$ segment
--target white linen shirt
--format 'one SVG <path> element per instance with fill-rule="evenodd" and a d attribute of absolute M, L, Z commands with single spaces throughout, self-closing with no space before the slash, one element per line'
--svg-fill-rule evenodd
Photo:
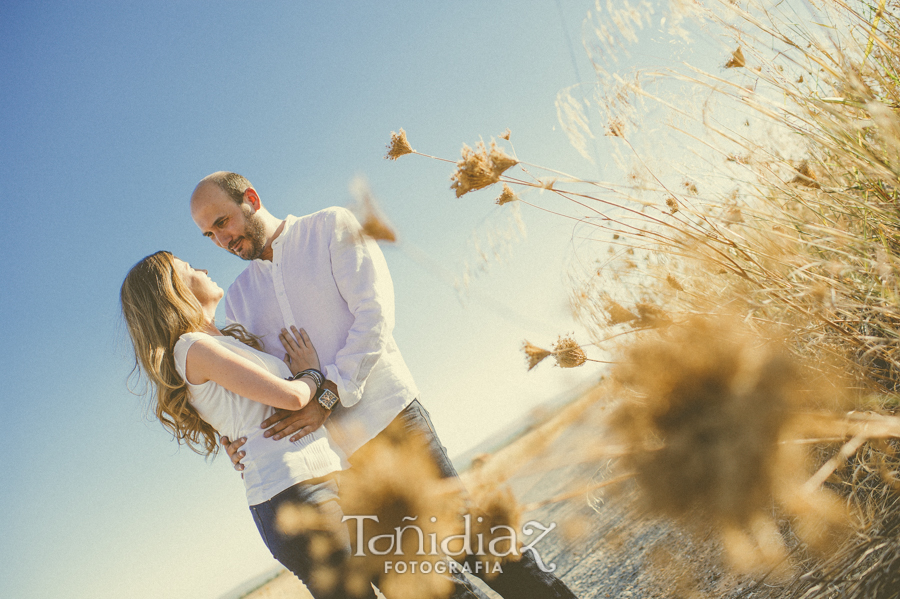
<path fill-rule="evenodd" d="M 382 253 L 374 241 L 362 235 L 360 224 L 348 210 L 334 207 L 302 217 L 287 216 L 282 233 L 272 242 L 273 257 L 271 261 L 253 260 L 228 289 L 225 300 L 227 322 L 239 323 L 262 340 L 264 352 L 283 359 L 285 351 L 278 336 L 282 328 L 293 326 L 305 329 L 317 351 L 324 375 L 337 385 L 341 405 L 326 422 L 336 442 L 350 455 L 387 426 L 419 393 L 393 338 L 394 314 L 393 285 Z"/>

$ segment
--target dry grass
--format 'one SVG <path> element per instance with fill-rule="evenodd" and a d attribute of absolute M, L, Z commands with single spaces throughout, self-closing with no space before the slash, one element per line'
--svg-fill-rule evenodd
<path fill-rule="evenodd" d="M 451 185 L 458 196 L 503 182 L 502 207 L 510 201 L 578 222 L 584 272 L 573 275 L 572 306 L 597 345 L 612 354 L 622 403 L 611 424 L 622 440 L 621 472 L 633 475 L 649 510 L 684 522 L 698 516 L 719 524 L 734 565 L 781 578 L 792 597 L 897 597 L 900 586 L 898 475 L 895 413 L 900 382 L 900 196 L 900 9 L 895 5 L 828 0 L 800 6 L 752 1 L 673 6 L 673 30 L 696 17 L 713 37 L 728 39 L 716 73 L 690 67 L 618 79 L 602 63 L 597 66 L 602 129 L 593 131 L 587 107 L 568 96 L 558 104 L 565 131 L 587 158 L 587 140 L 607 136 L 624 168 L 623 180 L 599 182 L 516 160 L 497 146 L 464 149 Z M 642 144 L 642 117 L 652 109 L 668 113 L 674 137 L 701 168 L 659 169 L 659 160 L 639 148 L 670 153 L 658 139 Z M 626 4 L 609 15 L 617 30 L 597 18 L 587 30 L 607 56 L 616 44 L 634 43 L 651 17 Z M 529 370 L 551 354 L 571 366 L 585 363 L 584 344 L 562 339 L 551 351 L 525 342 Z M 672 80 L 706 99 L 695 110 L 645 83 Z"/>

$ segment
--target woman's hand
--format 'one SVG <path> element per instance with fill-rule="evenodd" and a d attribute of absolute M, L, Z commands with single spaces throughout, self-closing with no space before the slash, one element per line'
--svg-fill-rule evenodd
<path fill-rule="evenodd" d="M 306 369 L 313 369 L 320 370 L 320 365 L 317 353 L 304 329 L 298 329 L 293 325 L 290 332 L 285 329 L 278 335 L 287 352 L 284 357 L 284 361 L 288 366 L 294 375 Z"/>

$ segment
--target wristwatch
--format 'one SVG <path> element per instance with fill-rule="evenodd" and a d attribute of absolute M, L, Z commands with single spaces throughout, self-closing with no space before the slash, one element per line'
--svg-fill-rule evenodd
<path fill-rule="evenodd" d="M 338 402 L 339 400 L 338 396 L 330 390 L 324 387 L 319 390 L 315 397 L 315 398 L 321 406 L 328 410 L 332 410 Z"/>

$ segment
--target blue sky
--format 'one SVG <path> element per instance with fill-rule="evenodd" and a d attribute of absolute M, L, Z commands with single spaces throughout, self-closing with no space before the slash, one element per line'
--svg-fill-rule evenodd
<path fill-rule="evenodd" d="M 551 396 L 601 372 L 590 365 L 576 373 L 543 365 L 527 374 L 519 347 L 523 338 L 548 346 L 560 333 L 579 332 L 567 310 L 565 273 L 573 245 L 573 224 L 524 209 L 527 237 L 509 245 L 506 259 L 481 262 L 472 239 L 486 240 L 511 228 L 510 213 L 492 204 L 498 189 L 455 198 L 448 185 L 453 166 L 409 155 L 393 163 L 382 159 L 391 131 L 403 127 L 417 150 L 456 160 L 461 146 L 510 130 L 519 157 L 591 176 L 601 172 L 571 148 L 556 119 L 555 95 L 593 72 L 580 42 L 582 21 L 592 3 L 580 0 L 465 2 L 90 2 L 3 2 L 0 6 L 0 170 L 7 213 L 0 293 L 5 344 L 0 347 L 5 479 L 0 489 L 0 596 L 22 598 L 212 598 L 273 564 L 249 517 L 239 478 L 222 458 L 211 464 L 171 441 L 160 425 L 146 416 L 146 402 L 125 390 L 131 360 L 117 305 L 119 284 L 132 263 L 157 249 L 169 249 L 227 286 L 245 265 L 203 238 L 188 216 L 187 200 L 198 179 L 215 170 L 233 170 L 248 176 L 276 217 L 350 203 L 349 182 L 363 174 L 401 237 L 399 246 L 385 248 L 397 295 L 397 339 L 451 455 L 459 453 Z M 479 273 L 461 294 L 449 282 L 467 270 Z"/>

